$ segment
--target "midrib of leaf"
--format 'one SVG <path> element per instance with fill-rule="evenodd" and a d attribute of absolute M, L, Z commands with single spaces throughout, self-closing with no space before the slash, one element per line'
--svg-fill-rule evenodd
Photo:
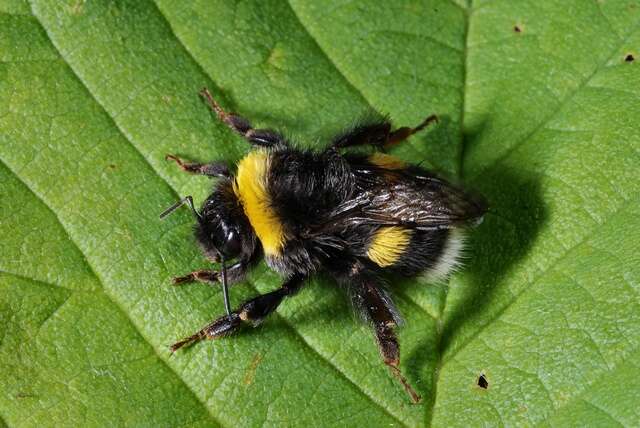
<path fill-rule="evenodd" d="M 138 334 L 147 344 L 153 352 L 154 357 L 172 372 L 180 382 L 204 408 L 214 423 L 219 426 L 223 426 L 216 418 L 212 412 L 184 380 L 179 375 L 175 370 L 162 359 L 156 350 L 131 318 L 127 312 L 109 292 L 107 288 L 103 286 L 104 282 L 87 258 L 85 254 L 68 231 L 68 227 L 56 212 L 49 205 L 43 197 L 30 186 L 23 178 L 7 165 L 4 161 L 0 159 L 1 164 L 16 177 L 32 195 L 46 207 L 56 220 L 65 233 L 68 239 L 75 247 L 82 256 L 84 263 L 102 287 L 100 290 L 93 291 L 104 294 L 109 300 L 129 322 Z M 11 275 L 47 285 L 53 287 L 59 287 L 66 288 L 62 285 L 56 285 L 47 283 L 40 280 L 13 273 L 8 273 Z M 63 306 L 64 302 L 49 317 L 49 318 Z M 65 288 L 73 293 L 79 290 Z"/>
<path fill-rule="evenodd" d="M 523 295 L 533 288 L 544 275 L 570 256 L 574 250 L 585 244 L 591 236 L 591 231 L 602 226 L 624 211 L 626 207 L 635 202 L 640 195 L 634 194 L 616 207 L 603 222 L 592 226 L 579 241 L 558 255 L 556 259 L 524 286 L 495 314 L 478 328 L 463 342 L 444 358 L 440 354 L 440 362 L 438 366 L 438 371 L 450 361 L 470 343 L 479 336 L 481 332 L 497 320 Z M 621 48 L 630 40 L 639 27 L 635 26 L 622 37 L 620 42 L 611 47 L 609 55 L 595 67 L 589 75 L 583 77 L 575 89 L 565 96 L 550 113 L 534 126 L 532 130 L 514 144 L 504 153 L 476 173 L 469 181 L 473 182 L 478 180 L 495 166 L 500 164 L 530 140 L 563 111 L 563 110 L 616 55 Z M 471 17 L 476 9 L 473 6 L 473 0 L 471 0 L 470 5 L 467 24 L 471 24 Z M 463 141 L 460 169 L 462 174 L 464 171 L 464 138 Z M 621 364 L 625 362 L 625 357 L 621 356 L 620 360 L 616 362 L 610 371 L 614 370 Z M 600 379 L 594 378 L 584 387 L 579 394 L 588 390 L 589 386 Z M 570 401 L 554 409 L 554 413 L 578 398 L 574 395 Z M 468 38 L 465 47 L 465 65 L 467 60 L 466 49 L 469 45 Z M 637 347 L 627 351 L 625 355 L 632 354 Z M 601 11 L 602 18 L 609 24 L 608 20 Z M 463 119 L 466 108 L 463 108 L 462 115 Z M 433 417 L 433 410 L 429 416 Z"/>
<path fill-rule="evenodd" d="M 468 0 L 468 4 L 464 8 L 466 18 L 465 22 L 463 60 L 463 67 L 462 102 L 459 122 L 462 129 L 460 133 L 460 138 L 459 161 L 458 172 L 461 179 L 462 177 L 464 164 L 465 144 L 464 128 L 467 76 L 467 52 L 469 40 L 468 39 L 469 31 L 473 9 L 473 0 Z M 449 299 L 447 299 L 448 292 L 444 297 L 444 300 L 441 311 L 441 316 L 438 320 L 438 328 L 437 349 L 435 350 L 437 354 L 437 362 L 433 379 L 432 392 L 432 396 L 429 402 L 427 413 L 427 426 L 433 426 L 434 408 L 437 400 L 438 384 L 440 373 L 445 362 L 443 358 L 442 342 L 444 330 L 444 323 L 443 316 L 447 307 L 447 303 Z"/>
<path fill-rule="evenodd" d="M 343 372 L 327 357 L 314 347 L 309 342 L 287 319 L 276 312 L 272 317 L 279 320 L 300 339 L 302 343 L 306 346 L 323 362 L 361 394 L 382 410 L 399 424 L 404 425 L 398 415 L 374 397 L 369 394 L 359 385 L 352 380 L 347 374 Z M 136 145 L 132 136 L 127 133 L 114 118 L 118 115 L 111 115 L 95 94 L 91 91 L 89 86 L 76 71 L 72 63 L 68 61 L 63 52 L 59 50 L 52 38 L 49 38 L 59 55 L 73 72 L 75 77 L 82 85 L 98 106 L 106 113 L 114 127 L 128 144 L 134 149 L 139 156 L 172 191 L 176 200 L 180 198 L 177 190 L 165 179 Z M 213 412 L 186 381 L 168 364 L 162 359 L 155 348 L 122 306 L 117 302 L 116 297 L 110 294 L 107 287 L 103 287 L 103 291 L 125 316 L 140 335 L 153 350 L 157 358 L 161 360 L 189 390 L 206 410 L 216 424 L 223 426 Z M 87 264 L 100 283 L 104 285 L 104 280 L 98 275 L 93 267 L 88 261 L 85 255 L 68 233 L 68 229 L 49 205 L 15 172 L 8 168 L 39 199 L 49 208 L 74 244 L 83 256 Z M 254 292 L 259 293 L 255 286 L 247 281 Z M 201 66 L 185 48 L 194 62 L 203 70 Z M 158 14 L 164 18 L 163 14 L 158 10 Z M 418 304 L 414 305 L 424 311 Z M 42 28 L 48 33 L 47 28 Z"/>

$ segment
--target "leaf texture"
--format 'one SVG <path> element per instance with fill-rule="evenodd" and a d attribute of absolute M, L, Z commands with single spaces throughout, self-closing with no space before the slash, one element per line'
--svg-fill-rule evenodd
<path fill-rule="evenodd" d="M 94 1 L 1 0 L 0 5 L 0 229 L 3 238 L 0 271 L 0 426 L 86 425 L 185 426 L 379 426 L 571 425 L 634 426 L 639 419 L 640 286 L 639 223 L 640 104 L 640 1 L 431 1 L 365 2 L 152 0 Z M 445 285 L 418 279 L 398 282 L 392 291 L 407 322 L 401 331 L 402 368 L 426 400 L 414 407 L 382 365 L 369 330 L 354 320 L 343 293 L 321 278 L 284 303 L 266 324 L 227 340 L 203 343 L 171 356 L 167 346 L 223 312 L 220 290 L 204 286 L 170 287 L 170 277 L 207 266 L 191 236 L 189 213 L 181 212 L 160 223 L 157 214 L 185 193 L 200 201 L 211 189 L 208 179 L 186 176 L 163 158 L 168 152 L 195 159 L 238 160 L 249 147 L 214 119 L 197 95 L 204 85 L 212 89 L 225 105 L 263 126 L 281 128 L 302 145 L 314 147 L 373 110 L 384 112 L 398 125 L 414 125 L 433 112 L 443 119 L 437 127 L 394 149 L 394 154 L 458 178 L 488 197 L 492 207 L 483 224 L 470 234 L 468 266 Z M 245 283 L 232 288 L 233 303 L 275 288 L 281 279 L 260 265 Z M 487 389 L 477 386 L 480 374 L 487 378 Z"/>

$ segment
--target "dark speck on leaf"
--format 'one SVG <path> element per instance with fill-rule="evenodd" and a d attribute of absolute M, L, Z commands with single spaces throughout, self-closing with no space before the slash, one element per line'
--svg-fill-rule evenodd
<path fill-rule="evenodd" d="M 116 165 L 114 164 L 110 164 L 107 166 L 111 169 L 115 169 L 116 167 Z"/>
<path fill-rule="evenodd" d="M 521 33 L 522 31 L 521 27 L 517 25 L 515 25 L 513 29 L 515 33 Z"/>
<path fill-rule="evenodd" d="M 633 62 L 635 59 L 633 55 L 631 54 L 627 54 L 624 60 L 627 62 Z"/>
<path fill-rule="evenodd" d="M 478 377 L 477 384 L 478 386 L 483 389 L 488 389 L 489 384 L 487 379 L 485 375 L 483 374 L 482 374 Z"/>

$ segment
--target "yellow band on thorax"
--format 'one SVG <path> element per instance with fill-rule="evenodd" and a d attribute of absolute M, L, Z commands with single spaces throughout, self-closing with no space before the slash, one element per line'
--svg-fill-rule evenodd
<path fill-rule="evenodd" d="M 284 228 L 273 209 L 268 193 L 266 181 L 269 168 L 269 154 L 264 150 L 257 150 L 251 152 L 239 161 L 234 186 L 234 190 L 240 201 L 251 225 L 255 231 L 257 236 L 261 242 L 266 255 L 279 255 L 285 240 Z"/>
<path fill-rule="evenodd" d="M 395 226 L 382 227 L 376 231 L 369 246 L 367 253 L 368 258 L 381 267 L 387 267 L 396 263 L 401 257 L 409 244 L 412 234 L 412 230 L 406 228 Z"/>

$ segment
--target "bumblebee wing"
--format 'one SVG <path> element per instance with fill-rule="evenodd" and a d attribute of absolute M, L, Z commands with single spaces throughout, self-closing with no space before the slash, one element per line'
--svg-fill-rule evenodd
<path fill-rule="evenodd" d="M 454 185 L 436 177 L 421 177 L 420 179 L 410 183 L 402 182 L 393 184 L 370 194 L 370 199 L 361 201 L 361 211 L 365 217 L 377 223 L 413 226 L 419 229 L 437 229 L 474 223 L 480 219 L 486 211 L 486 203 L 479 197 L 463 190 Z"/>
<path fill-rule="evenodd" d="M 395 226 L 403 226 L 418 229 L 439 229 L 460 226 L 477 222 L 487 210 L 487 205 L 483 198 L 470 192 L 466 191 L 426 170 L 415 166 L 401 166 L 386 160 L 387 167 L 365 163 L 353 164 L 359 190 L 355 196 L 337 207 L 332 216 L 332 224 Z"/>

